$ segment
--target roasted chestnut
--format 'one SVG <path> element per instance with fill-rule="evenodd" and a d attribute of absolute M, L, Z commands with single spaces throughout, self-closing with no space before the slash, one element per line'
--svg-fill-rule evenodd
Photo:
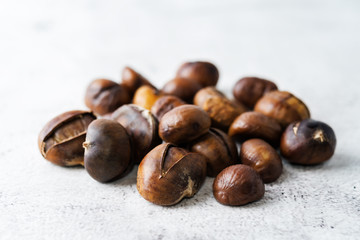
<path fill-rule="evenodd" d="M 245 112 L 236 118 L 231 125 L 228 132 L 229 136 L 241 142 L 253 138 L 260 138 L 266 141 L 270 144 L 275 147 L 279 146 L 280 142 L 280 138 L 282 133 L 282 129 L 279 123 L 274 119 L 260 113 L 256 112 Z"/>
<path fill-rule="evenodd" d="M 132 104 L 127 104 L 114 111 L 111 117 L 114 121 L 115 120 L 120 123 L 126 130 L 132 141 L 133 149 L 135 149 L 134 154 L 134 159 L 135 163 L 139 163 L 142 159 L 150 150 L 162 142 L 158 135 L 158 124 L 154 117 L 150 112 L 150 111 L 136 105 Z"/>
<path fill-rule="evenodd" d="M 151 202 L 158 205 L 173 205 L 179 202 L 185 197 L 191 197 L 198 192 L 206 177 L 206 161 L 203 155 L 196 153 L 191 153 L 184 149 L 172 146 L 171 144 L 166 143 L 158 146 L 149 152 L 140 163 L 137 176 L 137 187 L 138 191 L 142 197 Z"/>
<path fill-rule="evenodd" d="M 188 142 L 195 139 L 204 134 L 209 130 L 211 123 L 210 118 L 207 113 L 197 106 L 191 105 L 185 104 L 187 105 L 182 105 L 175 108 L 166 113 L 161 119 L 159 126 L 159 134 L 160 138 L 167 142 L 177 145 Z"/>
<path fill-rule="evenodd" d="M 276 84 L 268 80 L 255 77 L 245 77 L 236 82 L 233 89 L 233 94 L 236 100 L 237 100 L 242 103 L 249 108 L 253 108 L 257 101 L 266 93 L 272 91 L 277 90 L 277 88 Z"/>
<path fill-rule="evenodd" d="M 86 135 L 86 139 L 82 146 L 85 148 L 84 163 L 85 168 L 91 177 L 100 182 L 108 182 L 113 181 L 119 178 L 129 171 L 129 169 L 133 166 L 131 156 L 131 148 L 130 139 L 124 127 L 115 121 L 106 119 L 97 119 L 90 124 Z"/>
<path fill-rule="evenodd" d="M 155 117 L 158 121 L 160 121 L 163 115 L 174 108 L 178 106 L 186 104 L 184 101 L 179 98 L 178 97 L 169 95 L 170 96 L 163 96 L 158 99 L 154 104 L 151 109 L 151 112 Z"/>
<path fill-rule="evenodd" d="M 84 142 L 86 133 L 88 126 L 96 118 L 91 112 L 74 110 L 76 111 L 72 111 L 66 112 L 52 119 L 46 124 L 39 134 L 38 139 L 38 146 L 41 153 L 44 158 L 53 163 L 60 166 L 66 166 L 83 165 L 84 150 L 82 147 L 82 143 Z"/>
<path fill-rule="evenodd" d="M 215 179 L 213 185 L 213 193 L 216 200 L 220 203 L 226 205 L 238 206 L 239 205 L 244 205 L 251 202 L 256 201 L 262 198 L 265 192 L 264 184 L 259 174 L 252 168 L 246 165 L 240 164 L 236 164 L 238 165 L 233 165 L 226 168 L 222 171 L 219 174 Z"/>
<path fill-rule="evenodd" d="M 172 80 L 168 82 L 163 86 L 162 91 L 165 94 L 176 96 L 186 102 L 191 103 L 192 103 L 194 95 L 202 88 L 202 85 L 199 83 L 190 79 L 177 77 Z"/>
<path fill-rule="evenodd" d="M 190 151 L 200 153 L 206 157 L 207 165 L 207 176 L 215 177 L 225 168 L 231 165 L 237 164 L 238 162 L 236 145 L 228 135 L 219 129 L 211 128 L 209 132 L 198 138 L 191 143 L 189 147 Z"/>
<path fill-rule="evenodd" d="M 195 62 L 187 62 L 181 65 L 177 72 L 177 77 L 184 78 L 186 78 L 197 82 L 203 86 L 203 87 L 210 86 L 214 86 L 216 85 L 219 78 L 219 74 L 218 70 L 215 65 L 209 62 L 205 62 L 197 61 Z"/>
<path fill-rule="evenodd" d="M 336 145 L 336 137 L 332 128 L 325 123 L 311 119 L 307 119 L 302 121 L 291 123 L 284 132 L 281 138 L 281 142 L 280 147 L 281 153 L 289 162 L 304 165 L 312 165 L 324 162 L 330 159 L 334 153 Z"/>
<path fill-rule="evenodd" d="M 153 88 L 155 88 L 148 80 L 131 68 L 129 67 L 125 67 L 122 72 L 122 83 L 129 91 L 132 96 L 138 88 L 144 85 L 147 85 Z"/>
<path fill-rule="evenodd" d="M 85 98 L 85 102 L 86 106 L 90 108 L 95 114 L 100 115 L 104 115 L 112 112 L 122 105 L 131 102 L 131 97 L 128 91 L 128 89 L 117 83 L 110 80 L 104 79 L 97 79 L 90 83 L 86 91 Z"/>
<path fill-rule="evenodd" d="M 292 123 L 292 122 L 310 118 L 310 113 L 306 105 L 299 99 L 290 93 L 285 91 L 273 91 L 266 94 L 260 99 L 258 101 L 255 106 L 254 111 L 262 113 L 265 115 L 273 118 L 277 120 L 283 128 L 286 128 L 288 124 Z"/>
<path fill-rule="evenodd" d="M 241 145 L 240 156 L 240 161 L 244 164 L 249 166 L 255 169 L 260 175 L 264 183 L 269 183 L 275 181 L 281 175 L 282 171 L 282 162 L 278 154 L 274 148 L 264 141 L 260 139 L 251 139 L 246 141 Z"/>
<path fill-rule="evenodd" d="M 139 87 L 136 91 L 133 98 L 133 104 L 135 104 L 148 110 L 151 110 L 151 108 L 153 105 L 163 94 L 158 90 L 157 89 L 147 85 L 142 85 L 144 86 Z"/>

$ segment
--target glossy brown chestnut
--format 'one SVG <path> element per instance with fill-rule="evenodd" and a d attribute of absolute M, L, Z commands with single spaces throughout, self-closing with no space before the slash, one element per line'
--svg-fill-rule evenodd
<path fill-rule="evenodd" d="M 151 112 L 159 122 L 164 114 L 176 107 L 186 104 L 184 101 L 179 98 L 175 96 L 169 96 L 163 96 L 158 99 L 154 104 L 151 109 Z"/>
<path fill-rule="evenodd" d="M 190 79 L 177 77 L 170 81 L 166 83 L 162 89 L 162 93 L 176 96 L 186 102 L 191 103 L 192 103 L 194 95 L 202 88 L 202 85 L 199 83 Z"/>
<path fill-rule="evenodd" d="M 138 88 L 144 85 L 147 85 L 155 89 L 155 87 L 145 78 L 137 72 L 131 68 L 129 67 L 125 67 L 122 72 L 122 83 L 125 87 L 129 89 L 130 94 L 133 95 Z"/>
<path fill-rule="evenodd" d="M 85 168 L 91 177 L 100 182 L 109 182 L 117 179 L 124 175 L 132 167 L 130 139 L 125 129 L 120 124 L 115 121 L 106 119 L 97 119 L 90 124 L 86 135 L 86 139 L 82 146 L 85 148 L 84 163 Z"/>
<path fill-rule="evenodd" d="M 105 79 L 97 79 L 90 83 L 86 91 L 85 98 L 85 102 L 86 106 L 90 108 L 95 114 L 100 115 L 104 115 L 112 112 L 122 105 L 130 102 L 131 98 L 129 93 L 127 89 L 113 81 Z"/>
<path fill-rule="evenodd" d="M 155 88 L 152 87 L 147 85 L 145 85 L 140 87 L 136 90 L 136 91 L 133 98 L 133 104 L 135 104 L 148 110 L 150 110 L 153 105 L 163 94 Z"/>
<path fill-rule="evenodd" d="M 242 103 L 250 109 L 254 107 L 256 103 L 265 93 L 276 90 L 278 89 L 275 83 L 271 82 L 271 81 L 255 77 L 245 77 L 236 82 L 233 89 L 233 94 L 235 98 L 236 99 L 240 102 Z"/>
<path fill-rule="evenodd" d="M 76 111 L 72 111 L 66 112 L 52 119 L 45 125 L 39 134 L 38 139 L 38 146 L 41 153 L 44 158 L 53 163 L 60 166 L 66 166 L 83 165 L 84 150 L 82 147 L 82 142 L 84 142 L 86 133 L 88 126 L 96 117 L 91 112 L 74 110 Z"/>
<path fill-rule="evenodd" d="M 184 149 L 172 146 L 171 144 L 166 143 L 158 146 L 149 152 L 140 163 L 137 176 L 137 187 L 138 191 L 142 197 L 151 202 L 158 205 L 174 205 L 186 197 L 191 197 L 198 192 L 206 177 L 206 162 L 205 157 L 197 153 L 191 153 Z"/>
<path fill-rule="evenodd" d="M 240 164 L 236 164 L 238 165 L 233 165 L 226 168 L 222 171 L 219 174 L 215 179 L 213 185 L 213 192 L 214 196 L 219 203 L 226 205 L 238 206 L 239 205 L 244 205 L 251 202 L 256 201 L 262 198 L 265 192 L 264 184 L 259 174 L 252 168 L 246 165 Z"/>
<path fill-rule="evenodd" d="M 291 123 L 284 132 L 281 139 L 281 143 L 280 147 L 281 153 L 289 162 L 304 165 L 312 165 L 321 163 L 330 159 L 334 153 L 336 145 L 336 137 L 332 128 L 325 123 L 311 119 L 307 119 L 299 122 Z"/>
<path fill-rule="evenodd" d="M 203 86 L 203 87 L 210 86 L 214 86 L 216 85 L 219 78 L 219 74 L 218 70 L 215 65 L 209 62 L 205 62 L 197 61 L 195 62 L 187 62 L 181 65 L 177 72 L 177 77 L 185 78 L 190 79 L 197 82 Z"/>
<path fill-rule="evenodd" d="M 208 113 L 211 118 L 213 127 L 223 129 L 221 130 L 227 131 L 229 127 L 236 117 L 242 113 L 246 111 L 246 108 L 240 104 L 241 103 L 236 104 L 231 101 L 222 93 L 213 87 L 206 87 L 197 92 L 194 98 L 194 104 L 201 107 L 205 111 Z"/>
<path fill-rule="evenodd" d="M 282 129 L 279 123 L 274 119 L 260 113 L 256 112 L 245 112 L 236 118 L 231 125 L 228 132 L 229 136 L 241 142 L 253 138 L 260 138 L 266 141 L 270 144 L 275 147 L 279 146 L 280 142 L 280 138 L 282 133 Z"/>
<path fill-rule="evenodd" d="M 209 132 L 198 138 L 191 143 L 189 148 L 191 152 L 196 152 L 201 154 L 206 157 L 207 165 L 207 176 L 216 177 L 223 169 L 227 167 L 238 163 L 237 153 L 237 149 L 235 144 L 229 136 L 219 129 L 211 128 Z"/>
<path fill-rule="evenodd" d="M 265 115 L 273 118 L 277 120 L 283 128 L 286 128 L 288 124 L 292 123 L 292 122 L 310 118 L 310 113 L 306 105 L 299 99 L 290 93 L 285 91 L 273 91 L 266 94 L 260 99 L 258 101 L 255 106 L 254 111 L 262 113 Z"/>
<path fill-rule="evenodd" d="M 139 163 L 142 159 L 150 150 L 162 142 L 158 135 L 158 124 L 154 117 L 150 112 L 150 111 L 136 105 L 132 104 L 127 104 L 114 111 L 111 118 L 116 121 L 120 123 L 126 130 L 132 141 L 133 150 L 135 148 L 134 155 L 134 159 L 135 163 Z"/>
<path fill-rule="evenodd" d="M 274 181 L 279 178 L 282 172 L 282 162 L 278 154 L 274 148 L 264 141 L 260 139 L 251 139 L 246 141 L 241 145 L 240 156 L 240 161 L 244 164 L 249 166 L 255 169 L 260 175 L 264 183 L 269 183 Z"/>
<path fill-rule="evenodd" d="M 176 145 L 188 142 L 195 139 L 204 134 L 210 129 L 211 122 L 209 115 L 199 107 L 194 105 L 190 105 L 186 104 L 175 108 L 166 113 L 161 119 L 159 126 L 159 134 L 160 138 L 167 142 L 172 143 Z"/>

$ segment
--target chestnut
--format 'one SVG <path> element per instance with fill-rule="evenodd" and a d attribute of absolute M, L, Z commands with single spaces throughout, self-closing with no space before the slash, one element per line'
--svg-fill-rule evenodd
<path fill-rule="evenodd" d="M 142 159 L 150 150 L 162 142 L 158 135 L 158 124 L 156 120 L 150 111 L 136 105 L 132 104 L 127 104 L 114 111 L 111 118 L 121 124 L 126 130 L 131 139 L 132 145 L 135 150 L 134 153 L 134 159 L 135 163 L 139 163 Z"/>
<path fill-rule="evenodd" d="M 153 88 L 155 88 L 149 81 L 133 69 L 129 67 L 125 67 L 122 72 L 122 83 L 129 91 L 132 96 L 138 88 L 144 85 L 147 85 Z"/>
<path fill-rule="evenodd" d="M 280 142 L 280 138 L 282 133 L 282 129 L 279 123 L 274 119 L 260 113 L 256 112 L 245 112 L 236 118 L 231 125 L 228 132 L 229 136 L 241 142 L 253 138 L 260 138 L 266 141 L 270 144 L 275 147 L 279 146 Z"/>
<path fill-rule="evenodd" d="M 215 179 L 213 185 L 213 194 L 216 200 L 221 204 L 235 206 L 244 205 L 248 203 L 256 201 L 262 198 L 265 192 L 264 184 L 259 174 L 252 168 L 246 165 L 240 164 L 236 164 L 228 167 L 221 171 Z"/>
<path fill-rule="evenodd" d="M 200 153 L 206 157 L 207 165 L 207 176 L 215 177 L 225 168 L 231 165 L 237 164 L 238 162 L 236 145 L 228 135 L 219 129 L 211 128 L 207 133 L 192 142 L 189 147 L 190 151 Z"/>
<path fill-rule="evenodd" d="M 246 106 L 251 109 L 255 106 L 256 103 L 265 93 L 276 90 L 278 89 L 275 83 L 272 82 L 268 80 L 255 77 L 245 77 L 237 81 L 233 89 L 233 95 L 237 101 L 241 102 L 242 103 Z"/>
<path fill-rule="evenodd" d="M 204 111 L 208 113 L 211 118 L 212 122 L 212 127 L 219 128 L 225 131 L 227 131 L 229 127 L 236 117 L 242 113 L 246 111 L 246 108 L 240 104 L 241 103 L 236 104 L 231 101 L 222 93 L 213 87 L 206 87 L 197 92 L 194 98 L 194 104 L 201 107 Z"/>
<path fill-rule="evenodd" d="M 186 104 L 184 101 L 179 98 L 175 96 L 167 95 L 169 96 L 163 96 L 158 99 L 154 104 L 151 109 L 151 112 L 155 118 L 159 121 L 160 121 L 163 115 L 174 108 L 179 106 L 182 105 Z"/>
<path fill-rule="evenodd" d="M 299 99 L 292 94 L 288 92 L 284 91 L 273 91 L 266 94 L 261 98 L 257 102 L 254 109 L 257 112 L 263 113 L 265 115 L 273 118 L 277 120 L 284 129 L 289 124 L 293 122 L 310 118 L 310 113 L 306 105 Z"/>
<path fill-rule="evenodd" d="M 129 93 L 127 88 L 114 82 L 110 80 L 104 79 L 97 79 L 90 83 L 86 91 L 85 98 L 85 105 L 92 110 L 95 114 L 100 115 L 104 115 L 112 112 L 122 105 L 131 102 L 131 97 Z"/>
<path fill-rule="evenodd" d="M 203 86 L 199 83 L 190 79 L 177 77 L 172 80 L 168 82 L 163 86 L 162 91 L 165 94 L 176 96 L 186 102 L 191 103 L 192 103 L 193 98 L 197 91 L 199 91 L 202 87 Z"/>
<path fill-rule="evenodd" d="M 124 175 L 132 166 L 130 139 L 124 127 L 115 121 L 107 119 L 97 119 L 90 124 L 86 135 L 86 139 L 82 146 L 85 148 L 84 161 L 84 165 L 86 170 L 92 178 L 100 182 L 109 182 L 117 179 Z"/>
<path fill-rule="evenodd" d="M 214 86 L 216 85 L 219 78 L 219 72 L 215 65 L 209 62 L 197 61 L 193 62 L 186 62 L 180 66 L 180 67 L 177 72 L 177 77 L 190 79 L 200 84 L 204 87 L 209 86 Z"/>
<path fill-rule="evenodd" d="M 133 98 L 133 104 L 135 104 L 148 110 L 150 110 L 153 105 L 163 94 L 158 90 L 157 89 L 147 85 L 142 85 L 144 86 L 139 87 L 136 91 Z"/>
<path fill-rule="evenodd" d="M 185 104 L 187 105 L 182 105 L 175 108 L 166 113 L 161 119 L 159 126 L 159 134 L 160 138 L 167 142 L 177 145 L 193 140 L 204 134 L 209 130 L 211 123 L 210 118 L 207 113 L 197 106 L 193 105 Z"/>
<path fill-rule="evenodd" d="M 281 138 L 281 142 L 280 147 L 281 153 L 289 162 L 304 165 L 312 165 L 324 162 L 330 159 L 334 153 L 336 145 L 336 137 L 332 128 L 325 123 L 311 119 L 306 119 L 302 121 L 291 123 L 284 132 Z"/>
<path fill-rule="evenodd" d="M 241 145 L 240 156 L 240 161 L 244 164 L 249 166 L 255 169 L 260 175 L 264 183 L 268 183 L 273 182 L 278 179 L 282 172 L 282 162 L 278 154 L 274 148 L 264 141 L 260 139 L 251 139 L 246 141 Z"/>
<path fill-rule="evenodd" d="M 191 153 L 184 149 L 175 147 L 167 142 L 156 147 L 147 154 L 141 162 L 138 169 L 137 180 L 137 190 L 143 198 L 157 205 L 174 205 L 186 197 L 191 197 L 196 194 L 202 185 L 206 177 L 206 161 L 203 155 L 196 153 Z"/>
<path fill-rule="evenodd" d="M 82 142 L 84 142 L 86 133 L 88 126 L 96 117 L 91 112 L 76 110 L 72 111 L 66 112 L 57 116 L 48 122 L 43 128 L 39 134 L 38 139 L 38 147 L 43 157 L 47 160 L 59 166 L 66 166 L 83 165 L 84 150 L 82 147 Z"/>

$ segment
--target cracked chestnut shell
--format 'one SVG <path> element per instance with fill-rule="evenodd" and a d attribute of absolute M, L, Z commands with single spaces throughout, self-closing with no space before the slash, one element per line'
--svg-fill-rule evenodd
<path fill-rule="evenodd" d="M 114 120 L 120 123 L 126 130 L 131 139 L 132 145 L 135 150 L 133 153 L 135 163 L 139 163 L 142 159 L 150 150 L 162 142 L 158 135 L 158 124 L 156 120 L 150 111 L 136 105 L 132 104 L 127 104 L 114 111 L 111 117 Z"/>
<path fill-rule="evenodd" d="M 186 197 L 190 198 L 198 192 L 202 185 L 206 177 L 206 162 L 205 157 L 200 154 L 188 152 L 187 150 L 176 147 L 170 144 L 166 143 L 158 146 L 149 152 L 140 163 L 137 176 L 137 189 L 141 196 L 147 200 L 155 204 L 164 206 L 176 204 Z"/>
<path fill-rule="evenodd" d="M 129 91 L 132 96 L 138 88 L 144 85 L 147 85 L 153 88 L 155 88 L 148 80 L 133 69 L 127 66 L 123 69 L 122 74 L 122 83 Z"/>
<path fill-rule="evenodd" d="M 280 157 L 274 148 L 264 141 L 260 139 L 251 139 L 246 141 L 241 145 L 240 156 L 240 161 L 244 164 L 249 166 L 255 169 L 260 175 L 264 183 L 269 183 L 275 181 L 281 175 L 283 166 Z"/>
<path fill-rule="evenodd" d="M 121 126 L 118 122 L 107 119 L 97 119 L 90 124 L 86 135 L 86 139 L 82 146 L 85 148 L 84 161 L 84 167 L 91 177 L 100 182 L 108 182 L 113 181 L 121 177 L 131 169 L 132 165 L 130 139 L 124 127 Z"/>
<path fill-rule="evenodd" d="M 193 62 L 186 62 L 180 66 L 180 67 L 177 72 L 177 77 L 190 79 L 198 83 L 204 87 L 209 86 L 214 86 L 216 85 L 219 78 L 219 72 L 215 65 L 209 62 L 197 61 Z"/>
<path fill-rule="evenodd" d="M 280 142 L 280 138 L 282 133 L 282 129 L 279 123 L 274 119 L 260 113 L 256 112 L 245 112 L 236 118 L 231 125 L 228 132 L 229 136 L 241 142 L 253 138 L 260 138 L 266 141 L 270 144 L 275 147 L 279 146 Z"/>
<path fill-rule="evenodd" d="M 222 93 L 213 87 L 206 87 L 197 92 L 194 98 L 194 104 L 201 107 L 204 111 L 208 113 L 211 118 L 212 122 L 212 127 L 219 128 L 225 131 L 227 131 L 229 127 L 236 117 L 247 110 L 242 104 L 238 103 L 237 104 L 231 101 Z"/>
<path fill-rule="evenodd" d="M 159 134 L 160 138 L 167 142 L 177 145 L 193 140 L 206 133 L 210 129 L 211 121 L 209 115 L 198 106 L 186 104 L 175 108 L 166 113 L 161 119 L 159 126 Z"/>
<path fill-rule="evenodd" d="M 281 153 L 289 162 L 304 165 L 312 165 L 324 162 L 330 159 L 334 153 L 336 145 L 336 137 L 332 128 L 325 123 L 311 119 L 307 119 L 302 121 L 291 123 L 284 132 L 281 138 L 281 142 L 280 147 Z"/>
<path fill-rule="evenodd" d="M 202 88 L 202 85 L 199 83 L 190 79 L 177 77 L 172 80 L 168 82 L 163 86 L 162 91 L 165 94 L 176 96 L 186 102 L 191 103 L 192 103 L 194 95 Z"/>
<path fill-rule="evenodd" d="M 269 117 L 276 119 L 284 129 L 289 124 L 293 122 L 302 120 L 310 118 L 310 113 L 306 105 L 299 99 L 292 94 L 288 92 L 284 91 L 273 91 L 266 94 L 260 99 L 258 101 L 255 106 L 254 111 L 259 112 Z"/>
<path fill-rule="evenodd" d="M 44 158 L 53 163 L 60 166 L 66 166 L 83 165 L 84 150 L 82 147 L 82 142 L 84 142 L 86 133 L 88 126 L 96 117 L 91 112 L 75 110 L 76 111 L 69 111 L 57 116 L 48 122 L 43 128 L 39 134 L 38 139 L 38 146 L 41 153 Z"/>
<path fill-rule="evenodd" d="M 198 138 L 191 143 L 189 148 L 191 152 L 196 152 L 201 154 L 206 157 L 207 165 L 207 176 L 216 177 L 223 169 L 227 167 L 238 163 L 237 153 L 237 149 L 235 144 L 229 136 L 219 129 L 211 128 L 209 132 Z"/>
<path fill-rule="evenodd" d="M 216 200 L 221 204 L 235 206 L 244 205 L 248 203 L 256 201 L 262 198 L 265 192 L 264 184 L 259 174 L 252 168 L 246 165 L 240 164 L 236 164 L 228 167 L 221 171 L 215 179 L 213 185 L 213 193 Z"/>
<path fill-rule="evenodd" d="M 151 110 L 151 108 L 156 101 L 163 95 L 160 91 L 153 87 L 147 85 L 143 85 L 137 89 L 134 95 L 132 103 L 144 108 L 148 110 Z"/>
<path fill-rule="evenodd" d="M 278 89 L 275 83 L 272 82 L 268 80 L 255 77 L 245 77 L 236 82 L 233 89 L 233 94 L 236 100 L 237 100 L 242 103 L 250 109 L 254 107 L 256 103 L 265 93 L 276 90 Z"/>
<path fill-rule="evenodd" d="M 179 98 L 175 96 L 162 96 L 155 102 L 151 109 L 151 112 L 158 121 L 160 122 L 161 119 L 164 114 L 176 107 L 186 104 L 184 101 Z"/>
<path fill-rule="evenodd" d="M 112 112 L 122 105 L 131 102 L 131 97 L 129 93 L 127 88 L 117 83 L 107 79 L 97 79 L 90 83 L 86 91 L 85 98 L 85 105 L 92 110 L 95 114 L 100 115 L 104 115 Z"/>

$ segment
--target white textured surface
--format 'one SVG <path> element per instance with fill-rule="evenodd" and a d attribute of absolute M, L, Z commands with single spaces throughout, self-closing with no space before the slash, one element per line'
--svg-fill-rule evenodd
<path fill-rule="evenodd" d="M 60 1 L 33 0 L 11 1 L 0 1 L 0 161 L 0 239 L 360 239 L 360 233 L 360 144 L 359 112 L 360 108 L 360 2 L 356 0 L 320 1 L 254 0 L 234 1 L 139 1 L 64 0 Z M 129 64 L 149 78 L 159 87 L 174 75 L 176 69 L 184 60 L 205 59 L 215 62 L 222 73 L 218 87 L 228 93 L 237 79 L 245 75 L 255 75 L 270 78 L 282 89 L 291 91 L 307 103 L 315 119 L 323 120 L 333 127 L 337 135 L 338 143 L 335 156 L 328 162 L 317 167 L 302 167 L 285 164 L 283 176 L 276 182 L 266 186 L 265 198 L 255 203 L 241 207 L 229 207 L 218 204 L 213 197 L 211 187 L 213 179 L 209 178 L 196 196 L 173 207 L 161 207 L 150 204 L 140 197 L 135 186 L 136 168 L 124 179 L 108 184 L 97 183 L 81 168 L 60 168 L 49 163 L 40 156 L 36 143 L 38 132 L 47 121 L 61 112 L 73 109 L 83 109 L 83 93 L 89 81 L 97 77 L 108 77 L 118 81 L 122 66 Z"/>

